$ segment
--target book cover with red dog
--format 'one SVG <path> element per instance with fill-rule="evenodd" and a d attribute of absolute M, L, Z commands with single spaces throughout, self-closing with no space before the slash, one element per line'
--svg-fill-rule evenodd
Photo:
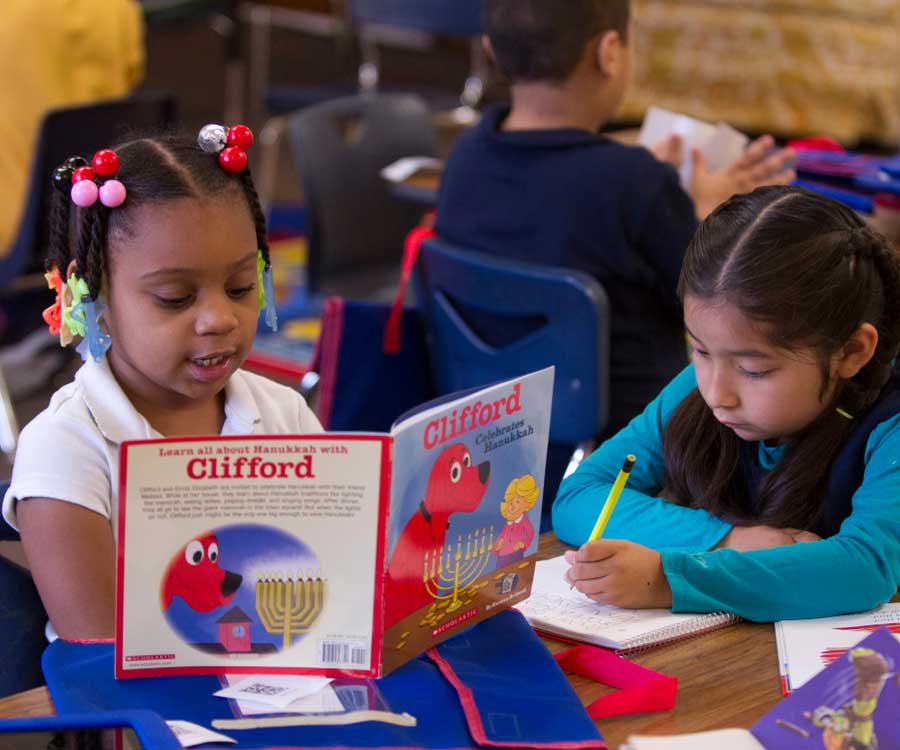
<path fill-rule="evenodd" d="M 359 433 L 282 436 L 226 436 L 133 441 L 123 444 L 120 475 L 116 623 L 116 677 L 229 672 L 283 672 L 381 676 L 453 634 L 529 596 L 541 510 L 554 369 L 549 368 L 428 407 L 396 424 L 389 435 Z"/>

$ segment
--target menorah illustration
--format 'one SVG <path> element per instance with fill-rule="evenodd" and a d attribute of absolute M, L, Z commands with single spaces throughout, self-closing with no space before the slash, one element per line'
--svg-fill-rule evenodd
<path fill-rule="evenodd" d="M 435 601 L 429 608 L 420 625 L 436 625 L 445 616 L 470 603 L 478 589 L 484 587 L 488 582 L 476 584 L 492 557 L 494 530 L 493 525 L 467 533 L 464 543 L 462 534 L 458 535 L 455 550 L 453 543 L 426 552 L 423 567 L 423 583 L 428 593 Z"/>
<path fill-rule="evenodd" d="M 320 612 L 324 603 L 325 583 L 320 573 L 313 578 L 313 571 L 307 571 L 307 578 L 302 578 L 302 571 L 297 573 L 296 579 L 276 574 L 265 575 L 257 580 L 255 592 L 255 606 L 261 622 L 268 633 L 282 633 L 284 650 L 290 647 L 294 636 L 307 633 Z"/>

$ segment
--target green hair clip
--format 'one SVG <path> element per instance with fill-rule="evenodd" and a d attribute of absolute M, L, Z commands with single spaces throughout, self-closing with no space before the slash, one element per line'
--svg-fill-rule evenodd
<path fill-rule="evenodd" d="M 71 303 L 67 305 L 63 305 L 62 312 L 63 320 L 65 324 L 73 334 L 84 337 L 85 335 L 85 322 L 72 314 L 74 307 L 81 301 L 84 296 L 90 296 L 90 291 L 87 283 L 85 279 L 73 273 L 68 276 L 66 283 L 71 293 Z"/>
<path fill-rule="evenodd" d="M 258 309 L 261 310 L 265 309 L 265 321 L 272 331 L 277 331 L 277 313 L 275 307 L 275 298 L 273 277 L 271 263 L 266 263 L 261 249 L 258 248 L 257 259 L 258 293 Z"/>

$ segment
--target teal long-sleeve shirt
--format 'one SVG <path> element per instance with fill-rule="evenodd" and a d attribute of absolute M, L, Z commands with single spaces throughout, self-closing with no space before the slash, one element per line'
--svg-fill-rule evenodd
<path fill-rule="evenodd" d="M 625 539 L 659 551 L 672 594 L 674 612 L 730 611 L 750 620 L 763 621 L 829 616 L 869 609 L 891 598 L 900 583 L 900 414 L 883 421 L 872 431 L 866 444 L 863 482 L 852 497 L 852 511 L 837 534 L 825 540 L 746 552 L 714 548 L 732 527 L 704 510 L 678 506 L 657 497 L 664 484 L 665 473 L 661 435 L 674 409 L 697 386 L 693 366 L 687 367 L 630 424 L 596 450 L 571 476 L 564 480 L 552 510 L 554 530 L 563 541 L 578 546 L 585 542 L 626 454 L 634 454 L 638 459 L 603 535 L 607 538 Z M 759 443 L 760 464 L 769 469 L 779 460 L 784 448 L 769 448 Z"/>

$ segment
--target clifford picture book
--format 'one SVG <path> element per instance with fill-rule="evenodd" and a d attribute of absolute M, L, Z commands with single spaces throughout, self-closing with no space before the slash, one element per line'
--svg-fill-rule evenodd
<path fill-rule="evenodd" d="M 265 436 L 225 436 L 131 441 L 122 445 L 117 548 L 116 619 L 116 678 L 171 674 L 285 672 L 379 677 L 453 634 L 529 596 L 538 542 L 553 381 L 553 367 L 457 397 L 446 398 L 397 421 L 389 434 L 361 433 Z"/>

